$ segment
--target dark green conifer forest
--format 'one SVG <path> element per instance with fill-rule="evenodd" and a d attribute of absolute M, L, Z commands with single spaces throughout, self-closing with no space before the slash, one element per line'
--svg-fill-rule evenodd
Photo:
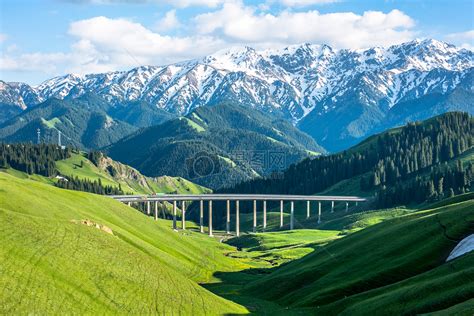
<path fill-rule="evenodd" d="M 249 193 L 313 194 L 323 191 L 339 181 L 361 175 L 360 185 L 363 190 L 375 190 L 377 194 L 377 203 L 383 207 L 412 202 L 418 202 L 437 199 L 447 195 L 464 192 L 470 188 L 473 177 L 473 168 L 472 163 L 463 166 L 460 162 L 454 165 L 447 162 L 473 148 L 474 144 L 474 119 L 467 113 L 452 112 L 422 122 L 410 123 L 403 127 L 395 129 L 373 136 L 350 149 L 336 154 L 305 160 L 300 163 L 292 165 L 280 175 L 247 181 L 220 191 L 224 192 Z"/>
<path fill-rule="evenodd" d="M 70 148 L 63 149 L 57 145 L 47 144 L 34 145 L 30 143 L 10 144 L 0 143 L 0 168 L 5 168 L 9 167 L 31 174 L 37 174 L 49 177 L 57 174 L 55 163 L 55 161 L 70 158 L 72 149 Z"/>
<path fill-rule="evenodd" d="M 59 175 L 55 162 L 61 160 L 71 157 L 71 153 L 76 150 L 69 147 L 62 148 L 54 144 L 40 144 L 38 145 L 29 143 L 11 144 L 0 143 L 0 168 L 12 168 L 30 174 L 38 174 L 47 177 L 53 177 Z M 68 189 L 108 195 L 115 194 L 124 194 L 121 187 L 115 187 L 102 184 L 100 179 L 97 181 L 92 181 L 85 179 L 80 179 L 77 177 L 68 177 L 64 176 L 59 178 L 55 185 L 62 188 Z M 96 166 L 103 155 L 100 151 L 92 151 L 86 155 Z"/>

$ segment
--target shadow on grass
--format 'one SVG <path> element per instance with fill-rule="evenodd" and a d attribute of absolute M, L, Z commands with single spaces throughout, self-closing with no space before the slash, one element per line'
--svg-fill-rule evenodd
<path fill-rule="evenodd" d="M 234 272 L 223 272 L 219 271 L 214 273 L 214 277 L 220 280 L 220 282 L 213 283 L 199 284 L 203 287 L 217 295 L 246 307 L 251 314 L 266 315 L 303 315 L 314 314 L 314 309 L 310 308 L 294 308 L 287 306 L 281 306 L 278 302 L 266 300 L 259 297 L 253 293 L 246 294 L 246 286 L 266 276 L 290 263 L 290 261 L 271 267 L 256 267 Z M 303 246 L 309 248 L 313 248 L 313 251 L 321 246 L 317 244 L 307 244 Z M 271 260 L 265 260 L 259 257 L 259 260 L 268 262 L 271 265 Z M 233 254 L 248 252 L 246 251 L 237 251 Z M 263 294 L 266 289 L 262 289 Z M 249 254 L 254 251 L 248 251 Z"/>

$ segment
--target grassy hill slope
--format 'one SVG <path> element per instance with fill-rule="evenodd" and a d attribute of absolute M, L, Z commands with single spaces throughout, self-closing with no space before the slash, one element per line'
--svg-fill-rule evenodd
<path fill-rule="evenodd" d="M 453 200 L 452 204 L 400 216 L 369 227 L 332 242 L 297 260 L 282 266 L 271 273 L 250 284 L 242 291 L 266 300 L 277 302 L 283 306 L 316 308 L 324 314 L 346 314 L 350 315 L 386 312 L 410 314 L 428 312 L 444 309 L 467 300 L 474 295 L 474 283 L 461 281 L 474 278 L 474 254 L 469 254 L 448 263 L 444 263 L 449 253 L 460 240 L 474 231 L 474 200 L 469 199 L 461 202 Z"/>
<path fill-rule="evenodd" d="M 248 312 L 359 315 L 387 313 L 404 314 L 459 311 L 465 314 L 471 310 L 469 299 L 474 293 L 473 283 L 465 281 L 474 278 L 474 254 L 467 254 L 448 263 L 443 262 L 459 240 L 474 231 L 474 201 L 469 193 L 434 204 L 425 210 L 392 209 L 350 214 L 327 219 L 318 230 L 299 230 L 253 234 L 230 240 L 229 244 L 238 247 L 241 251 L 207 236 L 190 231 L 172 232 L 169 221 L 152 219 L 107 197 L 59 189 L 47 184 L 0 173 L 0 244 L 0 266 L 4 272 L 0 276 L 0 313 L 58 313 L 65 310 L 71 313 L 186 314 L 231 314 Z"/>
<path fill-rule="evenodd" d="M 73 153 L 71 157 L 67 159 L 57 161 L 56 166 L 60 174 L 66 176 L 78 177 L 81 179 L 87 179 L 92 181 L 100 179 L 103 185 L 108 185 L 116 187 L 121 186 L 125 193 L 148 194 L 157 193 L 170 193 L 195 194 L 210 192 L 210 190 L 185 179 L 180 177 L 163 176 L 154 178 L 143 176 L 140 172 L 133 168 L 113 160 L 108 157 L 102 157 L 97 166 L 87 158 L 84 153 Z"/>
<path fill-rule="evenodd" d="M 155 221 L 124 205 L 106 197 L 80 192 L 64 190 L 36 181 L 20 179 L 5 173 L 0 173 L 0 266 L 3 270 L 0 274 L 0 314 L 20 313 L 51 314 L 64 312 L 98 314 L 147 314 L 151 313 L 170 314 L 174 313 L 195 314 L 244 313 L 246 309 L 213 294 L 199 286 L 196 282 L 212 282 L 214 271 L 232 271 L 246 266 L 222 255 L 227 246 L 219 243 L 209 237 L 191 232 L 181 233 L 173 232 L 168 221 L 161 220 Z"/>

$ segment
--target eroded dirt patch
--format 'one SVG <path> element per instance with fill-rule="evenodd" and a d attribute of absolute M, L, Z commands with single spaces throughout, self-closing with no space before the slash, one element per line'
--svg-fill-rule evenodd
<path fill-rule="evenodd" d="M 91 221 L 93 220 L 86 219 L 82 219 L 84 220 L 72 220 L 71 222 L 75 223 L 76 224 L 82 224 L 90 227 L 94 227 L 105 232 L 109 234 L 114 235 L 113 230 L 107 226 Z"/>

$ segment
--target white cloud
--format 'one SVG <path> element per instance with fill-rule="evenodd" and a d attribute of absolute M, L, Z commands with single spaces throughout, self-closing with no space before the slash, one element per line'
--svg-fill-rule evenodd
<path fill-rule="evenodd" d="M 155 31 L 137 22 L 122 18 L 110 18 L 102 16 L 71 22 L 67 34 L 73 39 L 73 43 L 68 51 L 47 53 L 41 52 L 23 52 L 18 48 L 9 50 L 4 49 L 0 58 L 0 69 L 12 71 L 32 71 L 43 72 L 49 76 L 73 72 L 82 74 L 127 69 L 141 65 L 161 65 L 198 57 L 213 53 L 221 49 L 237 45 L 247 45 L 259 48 L 281 47 L 290 44 L 297 44 L 305 42 L 318 43 L 326 43 L 337 48 L 347 47 L 354 48 L 394 44 L 412 39 L 415 35 L 412 29 L 415 23 L 409 16 L 397 10 L 386 13 L 369 10 L 361 15 L 349 12 L 323 14 L 315 10 L 303 12 L 282 11 L 277 14 L 265 13 L 255 7 L 245 6 L 241 1 L 231 1 L 225 3 L 219 8 L 191 19 L 183 28 L 189 32 L 187 36 L 174 36 L 164 35 L 163 31 L 182 26 L 174 10 L 168 11 L 163 19 L 157 22 Z M 191 0 L 177 0 L 175 5 L 188 5 Z M 0 34 L 0 41 L 5 39 Z M 206 0 L 198 0 L 203 4 Z M 226 0 L 211 0 L 221 2 Z"/>
<path fill-rule="evenodd" d="M 0 56 L 0 69 L 8 71 L 39 71 L 50 74 L 55 73 L 63 70 L 62 66 L 69 61 L 69 55 L 62 53 L 24 53 L 17 55 L 13 56 L 9 55 L 4 55 Z"/>
<path fill-rule="evenodd" d="M 415 23 L 410 17 L 398 10 L 393 10 L 387 13 L 376 11 L 368 11 L 360 15 L 350 12 L 330 13 L 322 14 L 317 11 L 298 12 L 284 11 L 275 15 L 268 13 L 258 13 L 255 8 L 245 6 L 239 3 L 225 3 L 222 8 L 216 11 L 199 15 L 195 18 L 196 28 L 200 34 L 205 35 L 219 36 L 224 38 L 228 41 L 242 43 L 255 44 L 262 46 L 278 43 L 282 45 L 306 42 L 319 43 L 325 43 L 338 48 L 357 48 L 381 45 L 389 45 L 403 42 L 412 39 L 415 35 L 412 29 Z"/>
<path fill-rule="evenodd" d="M 156 29 L 159 31 L 163 31 L 163 32 L 178 28 L 182 25 L 176 15 L 176 10 L 169 10 L 161 20 L 157 22 Z"/>
<path fill-rule="evenodd" d="M 239 0 L 61 0 L 65 2 L 70 2 L 78 4 L 108 5 L 114 4 L 133 3 L 150 3 L 161 4 L 165 3 L 179 8 L 183 8 L 195 6 L 198 6 L 214 8 L 225 2 L 230 2 L 241 1 Z"/>
<path fill-rule="evenodd" d="M 168 0 L 167 2 L 172 5 L 176 7 L 181 8 L 193 6 L 201 6 L 212 7 L 212 8 L 216 7 L 221 4 L 227 2 L 235 2 L 231 0 Z"/>
<path fill-rule="evenodd" d="M 339 0 L 278 0 L 278 2 L 285 6 L 290 7 L 301 7 L 314 5 L 327 4 L 332 3 L 339 2 Z"/>
<path fill-rule="evenodd" d="M 161 35 L 146 28 L 141 24 L 124 19 L 112 19 L 104 17 L 96 17 L 90 19 L 74 22 L 70 25 L 69 33 L 91 47 L 85 50 L 93 48 L 97 51 L 96 55 L 104 62 L 118 61 L 130 64 L 161 64 L 198 56 L 209 52 L 219 47 L 219 42 L 211 37 L 204 35 L 185 37 L 177 37 Z"/>
<path fill-rule="evenodd" d="M 124 19 L 112 19 L 102 16 L 70 23 L 68 34 L 76 39 L 68 53 L 27 53 L 7 54 L 0 57 L 0 69 L 19 71 L 42 71 L 51 75 L 55 75 L 72 72 L 81 74 L 126 69 L 143 65 L 161 65 L 206 55 L 224 47 L 223 41 L 206 35 L 183 37 L 164 36 L 145 27 L 141 24 Z"/>
<path fill-rule="evenodd" d="M 469 31 L 454 33 L 449 34 L 445 37 L 447 41 L 460 46 L 464 48 L 469 49 L 474 51 L 474 30 L 469 30 Z"/>

